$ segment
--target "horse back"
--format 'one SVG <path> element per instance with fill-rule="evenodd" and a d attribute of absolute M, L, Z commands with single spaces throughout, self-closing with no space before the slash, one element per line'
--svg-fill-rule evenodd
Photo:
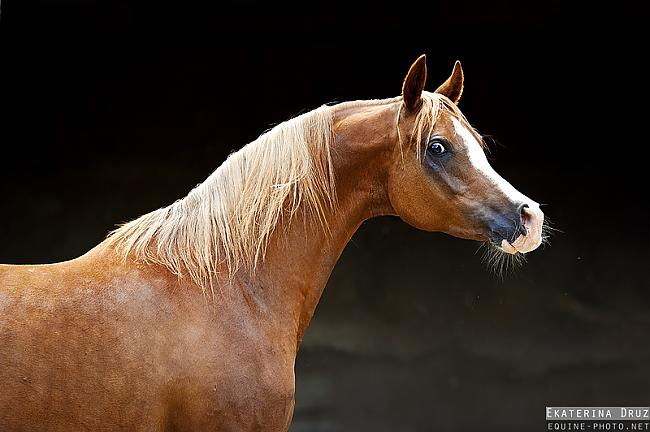
<path fill-rule="evenodd" d="M 72 261 L 47 265 L 0 265 L 0 430 L 218 430 L 244 425 L 249 429 L 262 424 L 287 424 L 293 401 L 293 355 L 275 354 L 274 342 L 259 321 L 247 316 L 242 304 L 232 298 L 225 308 L 205 298 L 198 287 L 184 286 L 176 276 L 154 266 L 126 262 L 100 248 Z M 250 400 L 264 401 L 251 406 Z"/>
<path fill-rule="evenodd" d="M 137 266 L 127 266 L 96 252 L 71 261 L 45 265 L 0 265 L 0 386 L 0 430 L 95 430 L 138 429 L 158 430 L 164 416 L 165 404 L 160 395 L 160 372 L 156 368 L 165 368 L 161 344 L 156 344 L 153 326 L 165 326 L 164 313 L 172 313 L 170 299 L 153 293 L 163 288 L 166 280 L 143 276 Z"/>

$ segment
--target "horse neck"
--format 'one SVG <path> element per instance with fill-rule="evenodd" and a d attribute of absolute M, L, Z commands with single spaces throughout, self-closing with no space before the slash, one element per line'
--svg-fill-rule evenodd
<path fill-rule="evenodd" d="M 391 137 L 386 132 L 394 124 L 397 111 L 395 104 L 368 107 L 347 105 L 333 107 L 334 133 L 335 138 L 331 150 L 338 202 L 337 208 L 326 213 L 329 230 L 324 230 L 321 223 L 306 212 L 302 212 L 286 223 L 282 219 L 271 237 L 264 262 L 259 269 L 259 283 L 264 285 L 265 306 L 277 311 L 276 315 L 287 321 L 286 325 L 299 344 L 315 310 L 324 288 L 336 263 L 349 240 L 364 221 L 374 216 L 393 213 L 386 194 L 384 184 L 387 142 Z"/>

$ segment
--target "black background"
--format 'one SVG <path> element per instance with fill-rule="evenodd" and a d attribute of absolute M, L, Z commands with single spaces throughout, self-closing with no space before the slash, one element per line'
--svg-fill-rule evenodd
<path fill-rule="evenodd" d="M 342 255 L 297 358 L 297 400 L 293 431 L 542 430 L 544 406 L 647 406 L 650 396 L 649 229 L 645 105 L 640 86 L 643 82 L 643 13 L 623 3 L 596 7 L 564 2 L 407 4 L 402 2 L 272 4 L 252 1 L 237 3 L 199 2 L 165 3 L 80 1 L 17 2 L 4 0 L 0 22 L 0 263 L 42 263 L 74 258 L 97 244 L 114 225 L 174 201 L 204 179 L 229 154 L 274 124 L 328 102 L 396 96 L 407 68 L 420 53 L 427 53 L 430 91 L 447 78 L 455 59 L 462 60 L 467 80 L 461 108 L 480 132 L 492 136 L 492 165 L 521 191 L 540 202 L 558 230 L 548 247 L 530 255 L 528 264 L 502 281 L 485 270 L 475 243 L 417 231 L 395 218 L 382 218 L 365 223 Z"/>

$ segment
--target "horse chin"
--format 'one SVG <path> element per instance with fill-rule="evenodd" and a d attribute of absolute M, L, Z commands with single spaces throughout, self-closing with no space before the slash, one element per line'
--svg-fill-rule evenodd
<path fill-rule="evenodd" d="M 502 252 L 507 253 L 513 255 L 514 255 L 520 252 L 512 245 L 506 240 L 504 239 L 498 247 Z"/>
<path fill-rule="evenodd" d="M 535 236 L 535 237 L 528 235 L 520 235 L 513 243 L 506 241 L 508 240 L 503 239 L 498 247 L 503 252 L 514 255 L 518 253 L 527 253 L 532 251 L 536 249 L 541 245 L 542 241 L 541 235 Z"/>

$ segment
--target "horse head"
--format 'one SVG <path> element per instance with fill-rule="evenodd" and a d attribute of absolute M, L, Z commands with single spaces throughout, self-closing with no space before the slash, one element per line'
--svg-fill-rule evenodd
<path fill-rule="evenodd" d="M 425 55 L 414 61 L 404 80 L 402 94 L 403 101 L 396 120 L 397 135 L 388 169 L 387 190 L 390 203 L 395 213 L 408 223 L 420 229 L 445 232 L 457 237 L 488 242 L 504 252 L 513 255 L 532 251 L 542 244 L 544 216 L 538 203 L 520 192 L 494 170 L 486 157 L 483 140 L 466 119 L 457 106 L 463 92 L 464 76 L 460 62 L 456 62 L 450 77 L 432 93 L 424 91 L 427 73 Z"/>

